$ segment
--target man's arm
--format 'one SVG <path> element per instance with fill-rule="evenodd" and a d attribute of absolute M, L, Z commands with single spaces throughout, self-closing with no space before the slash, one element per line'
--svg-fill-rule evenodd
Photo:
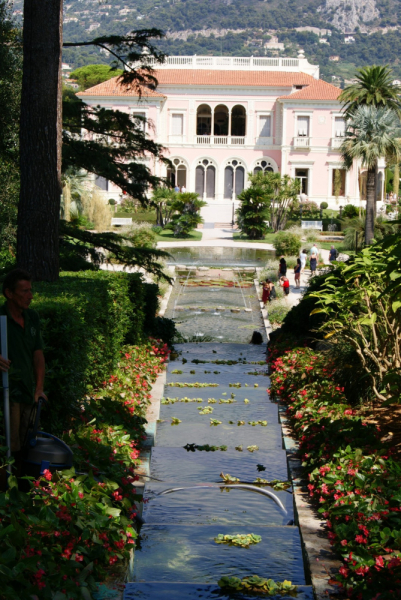
<path fill-rule="evenodd" d="M 35 375 L 36 384 L 34 398 L 36 403 L 40 397 L 44 397 L 47 401 L 47 397 L 44 393 L 43 390 L 45 375 L 45 360 L 44 355 L 42 350 L 35 350 L 33 357 L 33 364 Z"/>
<path fill-rule="evenodd" d="M 9 369 L 11 364 L 11 360 L 7 360 L 0 355 L 0 371 L 5 372 L 7 372 Z"/>

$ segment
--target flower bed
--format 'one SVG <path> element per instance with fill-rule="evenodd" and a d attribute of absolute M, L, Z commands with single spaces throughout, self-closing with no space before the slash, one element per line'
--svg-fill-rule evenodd
<path fill-rule="evenodd" d="M 14 476 L 9 479 L 10 489 L 0 495 L 0 570 L 2 583 L 0 598 L 14 600 L 32 598 L 59 600 L 79 599 L 89 600 L 97 582 L 124 568 L 136 535 L 133 521 L 137 511 L 136 502 L 142 498 L 135 491 L 135 468 L 139 463 L 139 452 L 144 433 L 145 414 L 151 384 L 162 370 L 168 353 L 167 346 L 155 341 L 141 346 L 132 346 L 125 349 L 115 372 L 92 397 L 83 401 L 80 420 L 72 430 L 64 433 L 63 438 L 74 450 L 74 470 L 52 473 L 48 470 L 37 480 L 33 481 L 29 493 L 19 493 Z"/>
<path fill-rule="evenodd" d="M 279 356 L 273 347 L 271 387 L 270 393 L 287 405 L 287 414 L 298 441 L 304 467 L 308 471 L 310 496 L 319 506 L 319 511 L 327 520 L 327 534 L 336 551 L 342 556 L 344 562 L 335 580 L 341 586 L 348 597 L 360 600 L 393 600 L 401 597 L 401 465 L 391 457 L 391 448 L 380 441 L 380 432 L 377 426 L 368 423 L 349 405 L 345 397 L 343 388 L 334 382 L 335 368 L 326 357 L 307 348 L 288 351 Z"/>

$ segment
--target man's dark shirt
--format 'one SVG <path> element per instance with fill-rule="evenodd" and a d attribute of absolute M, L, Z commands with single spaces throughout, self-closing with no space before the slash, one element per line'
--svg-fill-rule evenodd
<path fill-rule="evenodd" d="M 10 400 L 14 402 L 19 402 L 29 404 L 33 403 L 34 398 L 35 376 L 33 365 L 33 355 L 36 350 L 43 350 L 43 342 L 40 330 L 40 322 L 38 314 L 34 310 L 28 309 L 23 311 L 24 323 L 25 327 L 23 328 L 11 317 L 6 302 L 0 309 L 0 315 L 7 315 L 7 323 L 8 357 L 11 361 L 10 373 Z"/>

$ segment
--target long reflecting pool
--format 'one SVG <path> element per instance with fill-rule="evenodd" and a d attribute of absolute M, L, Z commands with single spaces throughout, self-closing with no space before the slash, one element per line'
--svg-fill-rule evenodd
<path fill-rule="evenodd" d="M 275 252 L 271 250 L 265 250 L 249 248 L 221 247 L 193 247 L 191 248 L 167 248 L 166 251 L 173 257 L 166 262 L 172 265 L 178 264 L 187 265 L 198 265 L 219 267 L 252 266 L 263 266 L 267 260 L 275 258 Z"/>
<path fill-rule="evenodd" d="M 187 340 L 231 342 L 250 343 L 253 331 L 259 330 L 266 342 L 266 336 L 255 287 L 252 279 L 245 279 L 239 274 L 232 271 L 225 274 L 227 279 L 197 276 L 195 270 L 177 277 L 165 316 L 174 319 L 179 333 Z"/>

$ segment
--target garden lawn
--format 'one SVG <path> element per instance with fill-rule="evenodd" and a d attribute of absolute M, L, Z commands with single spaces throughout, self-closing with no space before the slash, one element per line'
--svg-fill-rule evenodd
<path fill-rule="evenodd" d="M 64 433 L 63 439 L 74 451 L 74 469 L 53 473 L 46 469 L 39 479 L 31 481 L 31 490 L 27 493 L 18 492 L 16 477 L 9 477 L 9 491 L 0 494 L 0 570 L 2 584 L 0 594 L 2 600 L 25 600 L 29 598 L 56 600 L 90 600 L 97 587 L 96 583 L 122 572 L 125 568 L 136 534 L 134 519 L 137 511 L 136 502 L 142 498 L 135 490 L 135 469 L 139 462 L 139 453 L 144 434 L 145 412 L 149 402 L 151 385 L 162 370 L 169 351 L 166 346 L 154 340 L 139 346 L 128 346 L 122 352 L 115 372 L 89 397 L 82 399 L 80 415 L 70 430 Z M 5 448 L 1 448 L 3 461 Z"/>
<path fill-rule="evenodd" d="M 164 229 L 160 234 L 156 234 L 156 240 L 159 241 L 201 241 L 202 237 L 202 230 L 195 229 L 191 231 L 187 237 L 175 237 L 172 230 Z"/>
<path fill-rule="evenodd" d="M 238 242 L 243 241 L 254 243 L 273 243 L 275 235 L 275 233 L 267 233 L 264 238 L 265 239 L 257 240 L 253 240 L 249 239 L 249 237 L 245 235 L 241 235 L 240 232 L 234 232 L 233 235 L 233 240 Z"/>
<path fill-rule="evenodd" d="M 151 225 L 156 225 L 156 211 L 149 211 L 127 212 L 119 212 L 113 213 L 112 217 L 119 218 L 131 218 L 135 222 L 145 222 L 153 224 Z"/>
<path fill-rule="evenodd" d="M 287 414 L 298 442 L 303 464 L 309 475 L 309 494 L 326 520 L 327 536 L 344 563 L 336 577 L 337 582 L 349 598 L 360 600 L 394 600 L 401 597 L 401 464 L 393 458 L 391 445 L 382 442 L 379 426 L 371 423 L 348 404 L 343 387 L 335 382 L 336 370 L 326 355 L 302 347 L 282 353 L 274 344 L 270 351 L 271 375 L 271 394 L 287 405 Z"/>

